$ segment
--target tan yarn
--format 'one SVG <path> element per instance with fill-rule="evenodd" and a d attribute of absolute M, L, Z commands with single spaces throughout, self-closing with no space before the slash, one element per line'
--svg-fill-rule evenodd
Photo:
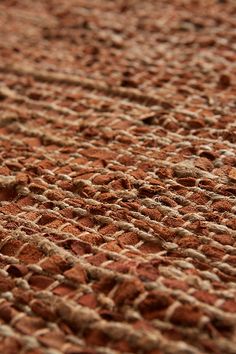
<path fill-rule="evenodd" d="M 0 297 L 0 353 L 13 354 L 205 354 L 236 354 L 236 202 L 236 195 L 235 52 L 236 5 L 234 0 L 184 1 L 180 0 L 112 1 L 98 0 L 20 1 L 2 0 L 0 6 Z"/>

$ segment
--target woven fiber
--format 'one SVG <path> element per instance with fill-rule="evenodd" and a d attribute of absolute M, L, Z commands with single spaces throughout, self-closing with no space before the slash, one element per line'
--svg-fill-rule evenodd
<path fill-rule="evenodd" d="M 236 99 L 236 0 L 193 0 L 1 0 L 0 5 L 0 354 L 236 354 Z"/>

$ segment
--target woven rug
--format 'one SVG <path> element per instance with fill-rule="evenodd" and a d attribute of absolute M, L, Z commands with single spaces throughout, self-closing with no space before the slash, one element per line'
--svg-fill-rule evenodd
<path fill-rule="evenodd" d="M 1 0 L 0 8 L 0 353 L 9 354 L 236 354 L 236 112 L 236 31 L 236 1 L 198 0 Z"/>

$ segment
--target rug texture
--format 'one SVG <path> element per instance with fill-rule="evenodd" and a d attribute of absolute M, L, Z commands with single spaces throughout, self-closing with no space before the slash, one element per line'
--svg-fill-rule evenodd
<path fill-rule="evenodd" d="M 1 0 L 0 5 L 0 354 L 236 354 L 236 155 L 236 0 L 197 0 Z"/>

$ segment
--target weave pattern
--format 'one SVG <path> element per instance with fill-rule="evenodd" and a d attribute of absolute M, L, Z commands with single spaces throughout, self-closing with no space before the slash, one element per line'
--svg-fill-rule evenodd
<path fill-rule="evenodd" d="M 1 0 L 0 5 L 0 340 L 0 353 L 11 354 L 236 354 L 236 112 L 236 31 L 236 0 L 114 0 Z"/>

